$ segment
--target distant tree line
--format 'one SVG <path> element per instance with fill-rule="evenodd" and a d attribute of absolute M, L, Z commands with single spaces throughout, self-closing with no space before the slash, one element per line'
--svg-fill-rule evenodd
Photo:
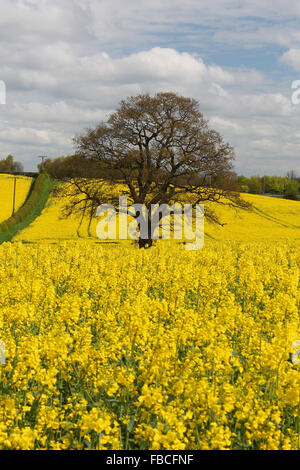
<path fill-rule="evenodd" d="M 255 176 L 247 177 L 242 175 L 238 176 L 237 180 L 241 191 L 246 193 L 270 195 L 277 196 L 275 195 L 282 196 L 288 199 L 292 199 L 296 200 L 300 199 L 300 193 L 299 195 L 300 185 L 300 179 L 294 171 L 289 171 L 285 177 L 273 176 Z"/>
<path fill-rule="evenodd" d="M 63 156 L 53 159 L 47 158 L 37 166 L 40 173 L 46 173 L 53 179 L 67 180 L 71 178 L 84 178 L 103 179 L 123 182 L 123 177 L 118 169 L 109 168 L 101 162 L 86 159 L 83 155 L 75 154 L 76 155 Z M 204 174 L 195 172 L 192 176 L 189 174 L 189 182 L 206 186 L 221 187 L 222 185 L 226 189 L 239 191 L 237 180 L 237 175 L 233 172 L 225 175 L 211 175 L 208 177 Z M 185 175 L 180 175 L 180 182 L 185 182 L 186 178 Z M 131 173 L 135 173 L 134 168 Z"/>
<path fill-rule="evenodd" d="M 109 179 L 113 176 L 112 171 L 110 171 L 105 166 L 90 160 L 87 160 L 80 155 L 72 155 L 68 156 L 62 156 L 55 159 L 48 158 L 38 165 L 39 171 L 44 172 L 55 179 L 65 179 L 79 177 Z M 241 192 L 255 194 L 263 194 L 283 197 L 296 200 L 300 198 L 300 179 L 292 169 L 285 177 L 275 176 L 255 176 L 247 177 L 242 175 L 238 176 L 233 174 L 231 178 L 236 179 L 235 183 Z M 211 178 L 204 184 L 218 184 L 215 178 Z M 114 179 L 119 179 L 116 174 Z M 233 187 L 234 181 L 231 182 Z"/>
<path fill-rule="evenodd" d="M 23 172 L 24 170 L 22 163 L 15 161 L 13 155 L 9 154 L 5 159 L 0 159 L 0 173 L 10 173 Z"/>
<path fill-rule="evenodd" d="M 62 180 L 70 178 L 80 177 L 91 178 L 105 178 L 106 174 L 105 169 L 100 167 L 96 163 L 91 161 L 87 162 L 79 155 L 70 155 L 68 156 L 61 156 L 55 159 L 47 158 L 42 162 L 38 166 L 39 172 L 43 173 L 47 173 L 51 178 L 56 179 Z"/>

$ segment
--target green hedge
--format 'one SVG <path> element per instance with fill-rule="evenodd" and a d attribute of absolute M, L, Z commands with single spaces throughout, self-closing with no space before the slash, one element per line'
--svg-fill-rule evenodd
<path fill-rule="evenodd" d="M 14 215 L 0 224 L 0 243 L 11 240 L 19 230 L 23 229 L 27 226 L 40 214 L 48 199 L 51 190 L 54 184 L 54 182 L 50 180 L 49 176 L 45 174 L 40 174 L 35 180 L 32 185 L 28 196 L 25 202 Z"/>

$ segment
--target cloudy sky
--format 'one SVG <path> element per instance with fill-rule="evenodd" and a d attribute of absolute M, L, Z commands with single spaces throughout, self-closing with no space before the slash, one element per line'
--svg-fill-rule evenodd
<path fill-rule="evenodd" d="M 300 79 L 300 2 L 294 0 L 178 0 L 0 0 L 0 80 L 6 83 L 6 104 L 0 104 L 0 159 L 12 152 L 17 160 L 22 161 L 26 170 L 36 170 L 39 155 L 57 156 L 71 154 L 74 150 L 72 140 L 75 134 L 107 117 L 117 106 L 121 99 L 142 92 L 172 91 L 198 99 L 203 116 L 209 120 L 210 126 L 218 130 L 236 150 L 236 171 L 240 174 L 284 174 L 292 168 L 300 174 L 300 106 L 292 102 L 292 82 Z"/>

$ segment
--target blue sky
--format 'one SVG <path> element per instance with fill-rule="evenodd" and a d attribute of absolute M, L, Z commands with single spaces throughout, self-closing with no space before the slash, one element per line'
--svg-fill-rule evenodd
<path fill-rule="evenodd" d="M 300 79 L 300 3 L 294 0 L 253 1 L 195 0 L 126 0 L 0 0 L 0 80 L 5 81 L 7 89 L 7 103 L 0 105 L 0 158 L 12 153 L 29 170 L 35 170 L 39 155 L 57 156 L 71 154 L 74 150 L 72 143 L 74 135 L 104 119 L 116 108 L 122 98 L 142 92 L 173 91 L 199 100 L 200 109 L 211 125 L 236 149 L 236 172 L 247 174 L 283 174 L 292 169 L 300 174 L 300 106 L 292 103 L 292 81 Z"/>

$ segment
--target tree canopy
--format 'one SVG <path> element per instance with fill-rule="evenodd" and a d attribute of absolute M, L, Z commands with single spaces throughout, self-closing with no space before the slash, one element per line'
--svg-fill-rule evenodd
<path fill-rule="evenodd" d="M 112 184 L 121 180 L 126 187 L 124 194 L 128 194 L 133 204 L 144 204 L 147 208 L 151 220 L 151 207 L 156 204 L 170 204 L 188 202 L 194 205 L 210 201 L 248 210 L 249 206 L 240 196 L 236 176 L 233 170 L 234 150 L 222 137 L 218 132 L 210 128 L 199 109 L 199 103 L 194 99 L 167 92 L 162 92 L 154 95 L 142 94 L 122 100 L 116 111 L 111 114 L 106 122 L 101 122 L 94 128 L 86 129 L 84 133 L 75 137 L 76 155 L 88 167 L 92 164 L 98 164 Z M 84 179 L 73 178 L 74 192 L 82 191 L 85 199 L 96 199 L 95 190 L 90 194 L 86 190 Z M 206 208 L 205 215 L 210 221 L 220 223 L 213 210 Z M 140 241 L 140 246 L 152 246 L 152 232 L 149 232 L 148 240 Z M 108 194 L 105 202 L 114 203 L 118 211 L 116 198 Z"/>
<path fill-rule="evenodd" d="M 9 154 L 5 159 L 1 159 L 0 162 L 0 172 L 5 172 L 9 173 L 18 172 L 22 172 L 23 170 L 23 165 L 19 162 L 14 161 L 14 159 L 13 155 Z"/>

